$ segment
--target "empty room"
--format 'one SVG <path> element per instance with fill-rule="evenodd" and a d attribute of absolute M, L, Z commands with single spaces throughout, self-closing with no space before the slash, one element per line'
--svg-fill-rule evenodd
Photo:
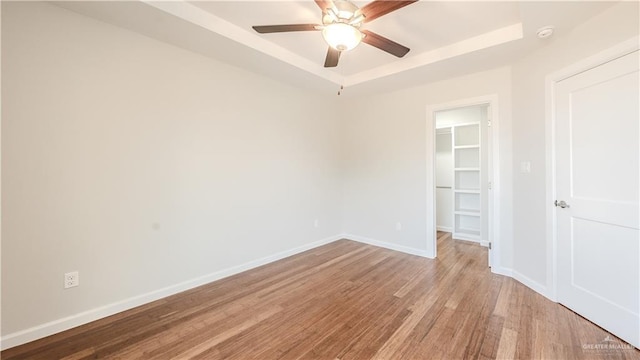
<path fill-rule="evenodd" d="M 1 37 L 1 217 L 0 358 L 13 359 L 640 359 L 640 1 L 347 1 L 343 0 L 235 1 L 4 1 L 0 1 Z"/>

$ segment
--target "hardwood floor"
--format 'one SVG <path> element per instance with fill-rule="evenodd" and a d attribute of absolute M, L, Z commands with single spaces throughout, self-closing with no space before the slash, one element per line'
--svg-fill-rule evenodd
<path fill-rule="evenodd" d="M 640 351 L 633 349 L 595 349 L 602 344 L 625 344 L 605 331 L 560 305 L 553 303 L 510 278 L 491 274 L 486 263 L 486 249 L 474 244 L 452 240 L 448 233 L 438 233 L 439 258 L 435 261 L 354 242 L 343 240 L 119 314 L 37 341 L 1 352 L 3 359 L 313 359 L 640 359 Z M 615 342 L 604 342 L 609 335 Z"/>

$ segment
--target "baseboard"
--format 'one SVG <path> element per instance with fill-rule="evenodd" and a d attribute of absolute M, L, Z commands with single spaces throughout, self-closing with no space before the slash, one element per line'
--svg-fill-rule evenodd
<path fill-rule="evenodd" d="M 437 226 L 436 225 L 436 230 L 438 231 L 447 232 L 451 233 L 453 229 L 451 227 Z"/>
<path fill-rule="evenodd" d="M 455 241 L 460 241 L 475 244 L 482 245 L 480 240 L 467 238 L 463 237 L 459 237 L 453 238 L 453 237 L 451 238 Z"/>
<path fill-rule="evenodd" d="M 351 234 L 342 234 L 343 238 L 367 244 L 384 248 L 405 253 L 422 257 L 431 258 L 426 250 L 418 249 L 395 244 L 373 239 Z"/>
<path fill-rule="evenodd" d="M 534 291 L 542 295 L 551 301 L 556 302 L 556 301 L 552 299 L 549 295 L 547 291 L 547 287 L 535 281 L 519 272 L 513 269 L 511 277 L 520 282 Z"/>
<path fill-rule="evenodd" d="M 43 324 L 4 336 L 0 340 L 0 351 L 36 340 L 109 316 L 197 287 L 223 278 L 273 262 L 335 241 L 341 239 L 346 239 L 422 257 L 431 258 L 427 251 L 351 234 L 343 233 L 268 256 L 180 283 L 137 296 Z M 547 287 L 514 270 L 495 267 L 491 269 L 493 273 L 511 277 L 554 302 L 547 294 Z"/>
<path fill-rule="evenodd" d="M 491 267 L 491 272 L 495 274 L 511 277 L 513 278 L 513 270 L 508 268 L 498 267 Z"/>
<path fill-rule="evenodd" d="M 122 312 L 157 300 L 245 271 L 321 246 L 343 238 L 343 235 L 336 235 L 291 249 L 277 253 L 255 260 L 170 286 L 83 312 L 3 336 L 0 340 L 0 349 L 3 350 L 30 342 L 39 339 Z"/>
<path fill-rule="evenodd" d="M 479 242 L 481 246 L 485 247 L 489 247 L 490 242 L 486 240 L 480 240 L 480 242 Z"/>
<path fill-rule="evenodd" d="M 499 267 L 492 267 L 491 270 L 492 273 L 510 277 L 526 286 L 532 290 L 543 296 L 553 302 L 557 302 L 557 300 L 551 297 L 548 292 L 547 287 L 537 282 L 517 271 L 512 269 Z"/>
<path fill-rule="evenodd" d="M 478 236 L 468 235 L 467 235 L 463 233 L 457 233 L 453 232 L 452 235 L 452 239 L 457 240 L 462 240 L 476 243 L 480 243 L 480 239 Z"/>

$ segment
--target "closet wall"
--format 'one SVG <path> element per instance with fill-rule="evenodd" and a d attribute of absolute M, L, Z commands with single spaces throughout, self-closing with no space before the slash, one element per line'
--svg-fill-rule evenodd
<path fill-rule="evenodd" d="M 436 150 L 435 154 L 436 158 L 436 201 L 437 205 L 436 212 L 436 223 L 438 231 L 452 232 L 453 228 L 453 194 L 452 190 L 453 184 L 453 172 L 452 135 L 450 126 L 436 130 Z"/>

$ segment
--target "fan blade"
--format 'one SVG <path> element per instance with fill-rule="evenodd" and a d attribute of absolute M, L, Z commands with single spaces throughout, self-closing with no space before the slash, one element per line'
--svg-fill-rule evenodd
<path fill-rule="evenodd" d="M 338 62 L 341 52 L 331 47 L 328 47 L 328 50 L 327 55 L 325 61 L 324 67 L 335 67 L 337 66 Z"/>
<path fill-rule="evenodd" d="M 274 25 L 254 26 L 251 27 L 258 33 L 274 33 L 283 32 L 306 31 L 317 31 L 321 29 L 321 25 L 313 24 L 289 24 L 287 25 Z"/>
<path fill-rule="evenodd" d="M 419 0 L 410 0 L 406 1 L 398 0 L 374 0 L 363 7 L 359 10 L 366 17 L 364 21 L 365 23 L 373 20 L 382 16 L 418 1 Z"/>
<path fill-rule="evenodd" d="M 334 5 L 332 0 L 315 0 L 315 2 L 324 14 L 328 8 L 332 8 Z"/>
<path fill-rule="evenodd" d="M 404 46 L 386 38 L 373 32 L 366 30 L 360 30 L 365 35 L 361 42 L 363 42 L 387 52 L 398 57 L 402 57 L 408 53 L 410 49 Z"/>

